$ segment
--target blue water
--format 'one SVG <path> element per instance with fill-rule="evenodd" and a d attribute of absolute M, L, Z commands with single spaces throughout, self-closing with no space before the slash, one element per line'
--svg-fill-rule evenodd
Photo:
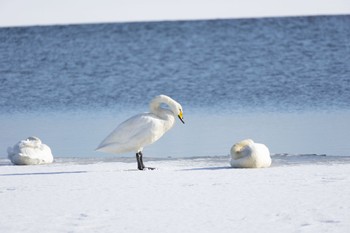
<path fill-rule="evenodd" d="M 254 19 L 129 23 L 15 28 L 0 28 L 0 113 L 6 113 L 10 111 L 41 111 L 46 110 L 63 111 L 75 109 L 111 109 L 119 106 L 144 105 L 155 95 L 162 93 L 172 96 L 182 103 L 194 107 L 205 108 L 210 107 L 244 109 L 248 107 L 276 110 L 290 110 L 350 108 L 350 16 L 329 16 L 325 17 L 309 17 Z"/>
<path fill-rule="evenodd" d="M 170 95 L 184 106 L 186 126 L 178 125 L 163 139 L 145 150 L 156 157 L 225 155 L 235 141 L 248 137 L 266 143 L 274 153 L 312 153 L 338 155 L 349 155 L 350 148 L 345 138 L 350 138 L 350 15 L 342 16 L 295 17 L 279 18 L 188 21 L 100 24 L 32 27 L 0 28 L 0 156 L 6 156 L 6 147 L 29 135 L 38 135 L 60 156 L 97 156 L 93 150 L 104 137 L 121 121 L 131 114 L 146 111 L 149 100 L 160 93 Z"/>

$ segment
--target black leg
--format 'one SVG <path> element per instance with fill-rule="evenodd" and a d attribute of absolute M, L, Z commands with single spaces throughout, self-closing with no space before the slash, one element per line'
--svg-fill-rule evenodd
<path fill-rule="evenodd" d="M 143 162 L 143 156 L 142 152 L 138 152 L 137 154 L 136 152 L 136 157 L 138 165 L 138 169 L 141 170 L 153 170 L 156 168 L 149 167 L 145 167 L 145 166 Z"/>
<path fill-rule="evenodd" d="M 143 168 L 145 168 L 145 166 L 143 162 L 143 155 L 141 151 L 139 153 L 140 157 L 140 161 Z"/>
<path fill-rule="evenodd" d="M 138 166 L 138 170 L 143 170 L 145 168 L 143 164 L 142 157 L 142 156 L 141 152 L 137 152 L 136 155 L 137 162 Z"/>

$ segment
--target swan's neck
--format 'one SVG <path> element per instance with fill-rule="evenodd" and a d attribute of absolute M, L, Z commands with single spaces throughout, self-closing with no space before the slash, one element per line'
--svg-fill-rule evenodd
<path fill-rule="evenodd" d="M 255 154 L 255 150 L 254 146 L 247 146 L 242 150 L 241 154 L 242 153 L 244 157 L 254 157 L 256 153 Z"/>
<path fill-rule="evenodd" d="M 163 96 L 158 96 L 151 101 L 150 105 L 150 109 L 151 113 L 152 113 L 165 120 L 169 119 L 170 118 L 174 119 L 175 117 L 174 108 L 175 110 L 176 106 L 170 98 Z M 169 106 L 170 110 L 161 107 L 161 104 L 165 104 Z"/>
<path fill-rule="evenodd" d="M 174 125 L 176 117 L 181 111 L 181 105 L 180 105 L 175 101 L 169 97 L 164 95 L 160 95 L 156 97 L 151 101 L 150 105 L 150 109 L 151 113 L 163 120 L 163 126 L 165 131 L 169 130 Z M 161 107 L 162 104 L 168 105 L 169 109 Z"/>

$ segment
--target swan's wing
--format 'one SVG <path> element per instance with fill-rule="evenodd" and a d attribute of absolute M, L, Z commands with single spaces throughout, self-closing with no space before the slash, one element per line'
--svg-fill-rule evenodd
<path fill-rule="evenodd" d="M 257 159 L 257 163 L 259 167 L 268 167 L 270 166 L 272 161 L 271 159 L 270 152 L 267 146 L 263 144 L 257 143 L 255 143 L 256 151 L 256 152 L 258 155 Z"/>
<path fill-rule="evenodd" d="M 149 113 L 145 113 L 143 114 L 139 114 L 132 117 L 122 123 L 104 139 L 98 147 L 97 150 L 112 144 L 117 145 L 130 145 L 132 144 L 136 146 L 142 144 L 142 142 L 148 138 L 153 137 L 153 134 L 156 130 L 157 126 L 159 126 L 161 120 L 153 114 Z"/>

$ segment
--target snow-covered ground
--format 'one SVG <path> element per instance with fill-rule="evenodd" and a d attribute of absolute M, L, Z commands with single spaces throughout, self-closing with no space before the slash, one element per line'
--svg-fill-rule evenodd
<path fill-rule="evenodd" d="M 229 167 L 227 158 L 220 157 L 206 158 L 157 160 L 145 161 L 146 165 L 157 167 L 155 171 L 137 171 L 135 158 L 121 160 L 57 159 L 54 164 L 35 166 L 11 166 L 7 160 L 0 160 L 0 203 L 1 209 L 0 232 L 108 232 L 325 232 L 350 232 L 350 163 L 349 157 L 328 159 L 324 155 L 310 159 L 306 156 L 274 156 L 271 168 L 261 169 L 233 169 Z"/>

